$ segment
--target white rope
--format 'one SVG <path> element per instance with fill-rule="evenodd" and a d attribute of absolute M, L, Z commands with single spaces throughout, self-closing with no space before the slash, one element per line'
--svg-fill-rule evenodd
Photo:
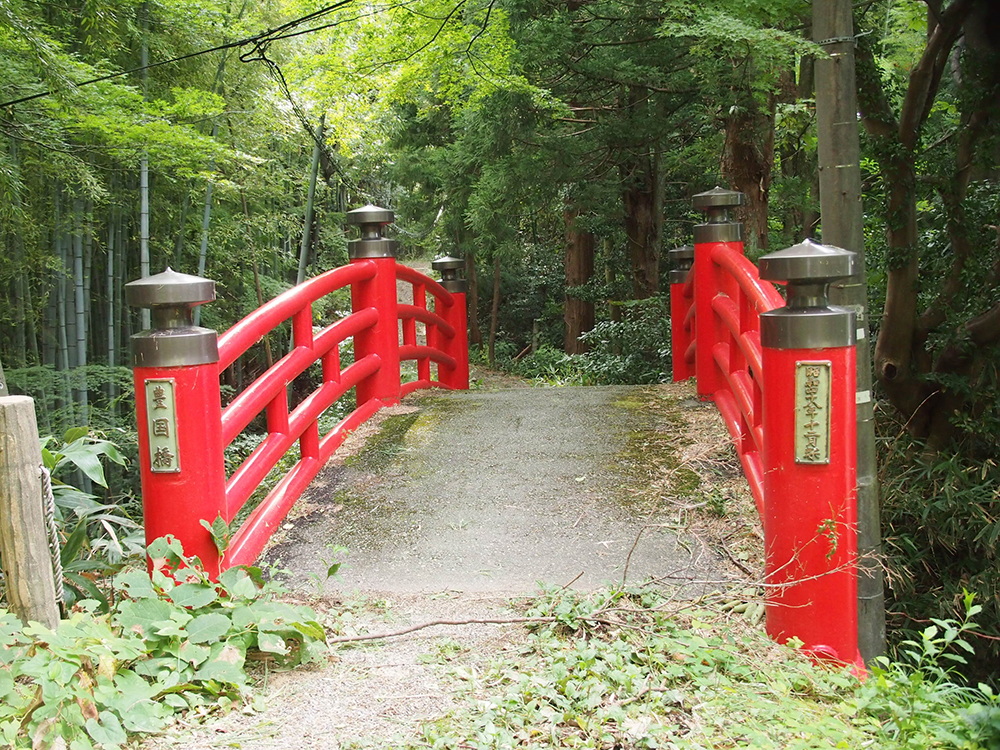
<path fill-rule="evenodd" d="M 55 503 L 50 472 L 45 466 L 40 466 L 40 473 L 45 517 L 48 529 L 48 545 L 52 562 L 55 587 L 55 595 L 56 601 L 61 611 L 64 605 L 63 596 L 63 574 L 57 525 L 55 518 Z"/>

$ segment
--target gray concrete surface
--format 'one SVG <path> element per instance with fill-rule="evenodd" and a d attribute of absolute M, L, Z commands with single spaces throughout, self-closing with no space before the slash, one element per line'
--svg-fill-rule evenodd
<path fill-rule="evenodd" d="M 677 519 L 651 513 L 645 505 L 630 502 L 621 454 L 629 432 L 641 428 L 644 416 L 628 405 L 629 387 L 570 387 L 434 394 L 415 403 L 421 410 L 398 444 L 375 439 L 359 458 L 324 469 L 306 500 L 306 515 L 290 520 L 282 540 L 266 554 L 266 560 L 289 570 L 293 588 L 373 592 L 529 592 L 540 582 L 588 588 L 622 580 L 627 560 L 629 582 L 679 573 L 691 579 L 719 578 L 716 558 L 696 539 L 679 539 L 669 527 Z M 337 578 L 324 582 L 327 562 L 336 557 L 346 561 Z M 346 559 L 329 548 L 338 545 L 350 550 Z"/>

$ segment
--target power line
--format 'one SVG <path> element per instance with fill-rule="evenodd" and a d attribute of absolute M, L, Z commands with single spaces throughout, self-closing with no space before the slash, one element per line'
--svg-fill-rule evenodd
<path fill-rule="evenodd" d="M 214 52 L 243 47 L 252 44 L 257 52 L 264 45 L 277 38 L 284 38 L 283 34 L 302 24 L 322 17 L 330 13 L 352 4 L 355 0 L 338 0 L 340 1 L 316 11 L 250 37 L 201 50 L 177 57 L 98 77 L 74 84 L 74 88 L 78 88 L 189 59 Z M 52 90 L 48 89 L 42 92 L 1 103 L 0 107 L 7 107 L 35 100 L 53 94 Z"/>

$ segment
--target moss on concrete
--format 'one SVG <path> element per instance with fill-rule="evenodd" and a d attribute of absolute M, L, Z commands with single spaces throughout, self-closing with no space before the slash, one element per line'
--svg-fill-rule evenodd
<path fill-rule="evenodd" d="M 634 413 L 641 428 L 626 433 L 623 447 L 616 456 L 617 469 L 625 475 L 628 482 L 628 500 L 642 502 L 656 502 L 665 490 L 677 496 L 689 496 L 695 494 L 701 482 L 697 473 L 681 464 L 680 449 L 691 442 L 682 434 L 685 422 L 678 399 L 664 394 L 656 387 L 635 390 L 628 398 L 618 399 L 613 404 Z M 662 477 L 668 477 L 667 486 L 651 481 Z M 657 497 L 649 497 L 653 492 Z"/>

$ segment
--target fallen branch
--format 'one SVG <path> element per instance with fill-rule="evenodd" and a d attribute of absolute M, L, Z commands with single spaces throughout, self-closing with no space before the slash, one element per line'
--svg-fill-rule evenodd
<path fill-rule="evenodd" d="M 400 630 L 382 633 L 353 636 L 341 636 L 327 639 L 327 644 L 355 642 L 384 639 L 401 636 L 434 626 L 459 626 L 477 624 L 508 624 L 556 622 L 556 617 L 519 617 L 517 618 L 473 618 L 462 620 L 435 620 L 411 626 Z"/>

